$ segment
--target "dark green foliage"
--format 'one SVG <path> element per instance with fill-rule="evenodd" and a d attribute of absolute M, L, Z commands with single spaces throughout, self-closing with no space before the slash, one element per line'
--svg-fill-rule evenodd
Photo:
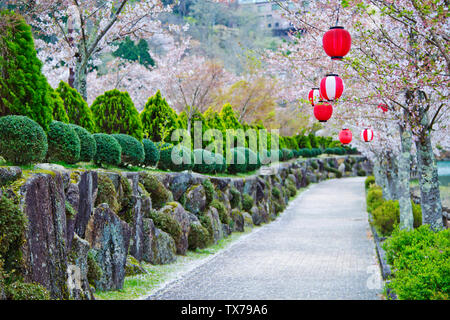
<path fill-rule="evenodd" d="M 294 197 L 297 193 L 297 189 L 295 184 L 292 180 L 288 179 L 286 181 L 286 187 L 290 197 Z"/>
<path fill-rule="evenodd" d="M 20 115 L 27 116 L 37 122 L 46 130 L 52 119 L 52 102 L 49 89 L 50 88 L 45 77 L 41 72 L 42 64 L 37 56 L 30 26 L 26 23 L 24 19 L 11 11 L 3 10 L 0 13 L 0 49 L 0 116 L 11 115 Z"/>
<path fill-rule="evenodd" d="M 162 208 L 169 200 L 170 202 L 171 196 L 170 191 L 165 188 L 161 181 L 158 180 L 157 177 L 146 172 L 140 172 L 140 180 L 146 190 L 150 194 L 152 201 L 152 206 L 156 209 Z"/>
<path fill-rule="evenodd" d="M 148 139 L 143 139 L 142 144 L 143 142 L 144 151 L 145 155 L 144 164 L 147 166 L 156 166 L 160 158 L 160 153 L 155 143 Z"/>
<path fill-rule="evenodd" d="M 129 38 L 131 37 L 126 37 L 119 45 L 117 50 L 113 52 L 114 57 L 119 57 L 127 60 L 136 62 L 137 60 L 141 64 L 147 67 L 153 66 L 156 64 L 152 58 L 149 53 L 149 49 L 147 41 L 143 39 L 140 40 L 137 45 Z"/>
<path fill-rule="evenodd" d="M 266 165 L 270 163 L 271 161 L 271 152 L 265 149 L 264 149 L 260 151 L 259 156 L 261 165 Z"/>
<path fill-rule="evenodd" d="M 314 159 L 310 164 L 313 169 L 316 170 L 318 169 L 318 165 L 316 161 Z"/>
<path fill-rule="evenodd" d="M 236 148 L 232 148 L 229 152 L 230 152 L 230 160 L 227 159 L 227 169 L 229 173 L 234 174 L 239 173 L 243 173 L 247 171 L 247 167 L 246 162 L 245 153 L 244 153 Z"/>
<path fill-rule="evenodd" d="M 213 201 L 215 194 L 215 190 L 213 185 L 210 180 L 206 179 L 204 180 L 203 180 L 202 184 L 205 190 L 206 200 L 206 204 L 208 205 Z"/>
<path fill-rule="evenodd" d="M 56 162 L 61 161 L 70 164 L 76 163 L 80 157 L 80 153 L 81 145 L 80 140 L 76 131 L 69 125 L 59 121 L 54 121 L 50 124 L 47 138 L 48 136 L 48 152 L 47 156 L 48 160 L 52 162 Z"/>
<path fill-rule="evenodd" d="M 90 108 L 76 89 L 72 88 L 66 83 L 61 81 L 57 89 L 56 90 L 64 102 L 64 106 L 70 123 L 78 125 L 84 128 L 90 132 L 95 132 L 95 124 L 93 119 L 93 115 Z"/>
<path fill-rule="evenodd" d="M 94 251 L 90 250 L 89 249 L 87 259 L 88 269 L 87 278 L 90 285 L 95 287 L 95 283 L 101 278 L 103 272 L 96 261 Z"/>
<path fill-rule="evenodd" d="M 150 210 L 149 216 L 154 222 L 155 226 L 171 235 L 177 244 L 180 240 L 182 235 L 182 229 L 180 223 L 174 218 L 168 214 L 158 211 L 154 210 Z"/>
<path fill-rule="evenodd" d="M 160 154 L 160 159 L 158 163 L 158 168 L 162 170 L 169 170 L 178 172 L 186 170 L 191 170 L 194 166 L 194 154 L 189 150 L 180 145 L 174 146 L 170 144 L 157 144 Z"/>
<path fill-rule="evenodd" d="M 17 281 L 7 286 L 5 292 L 7 300 L 50 300 L 50 296 L 48 292 L 44 287 L 37 283 L 26 283 L 19 281 Z"/>
<path fill-rule="evenodd" d="M 98 188 L 97 197 L 95 203 L 95 207 L 105 202 L 113 212 L 118 213 L 120 206 L 117 199 L 117 193 L 114 185 L 110 178 L 105 174 L 98 174 Z"/>
<path fill-rule="evenodd" d="M 129 135 L 141 141 L 143 137 L 143 128 L 139 114 L 127 92 L 121 92 L 116 89 L 106 92 L 102 95 L 96 98 L 91 107 L 97 132 L 110 133 L 108 134 L 120 133 Z"/>
<path fill-rule="evenodd" d="M 342 177 L 342 173 L 337 169 L 326 165 L 324 165 L 324 170 L 329 171 L 327 172 L 331 172 L 335 174 L 337 178 L 341 178 Z"/>
<path fill-rule="evenodd" d="M 193 171 L 206 174 L 211 173 L 216 169 L 216 159 L 215 154 L 214 154 L 207 150 L 201 149 L 195 149 L 193 152 L 195 161 L 193 169 Z"/>
<path fill-rule="evenodd" d="M 272 196 L 276 198 L 276 199 L 280 199 L 282 198 L 281 191 L 277 188 L 272 188 Z"/>
<path fill-rule="evenodd" d="M 200 220 L 202 226 L 208 231 L 208 237 L 209 237 L 207 241 L 208 245 L 213 244 L 214 242 L 214 233 L 213 222 L 211 218 L 207 215 L 204 214 L 199 217 L 199 221 Z"/>
<path fill-rule="evenodd" d="M 366 201 L 367 203 L 367 211 L 371 213 L 379 206 L 384 202 L 382 201 L 384 201 L 381 187 L 375 185 L 371 187 L 370 187 L 367 193 Z"/>
<path fill-rule="evenodd" d="M 215 159 L 215 167 L 214 172 L 217 173 L 222 173 L 226 172 L 227 168 L 226 159 L 220 154 L 216 153 L 215 155 L 214 153 Z"/>
<path fill-rule="evenodd" d="M 195 250 L 197 248 L 203 249 L 204 248 L 210 243 L 210 236 L 208 231 L 205 227 L 200 224 L 197 223 L 193 224 L 192 222 L 188 238 L 189 249 L 191 250 Z"/>
<path fill-rule="evenodd" d="M 366 176 L 366 171 L 362 169 L 358 169 L 357 174 L 359 176 Z"/>
<path fill-rule="evenodd" d="M 50 106 L 52 110 L 52 115 L 54 120 L 59 121 L 66 123 L 69 123 L 69 119 L 67 115 L 66 111 L 64 107 L 64 102 L 56 91 L 51 88 L 49 88 L 50 95 L 51 99 L 51 102 Z"/>
<path fill-rule="evenodd" d="M 383 246 L 386 251 L 387 262 L 391 265 L 394 271 L 393 276 L 387 287 L 393 289 L 399 300 L 450 300 L 450 230 L 444 230 L 437 232 L 433 232 L 427 224 L 412 231 L 398 230 L 393 231 L 392 237 L 387 240 Z"/>
<path fill-rule="evenodd" d="M 232 209 L 236 208 L 241 209 L 242 207 L 242 197 L 240 192 L 234 187 L 233 186 L 230 190 L 230 196 L 231 196 L 230 200 L 230 204 Z"/>
<path fill-rule="evenodd" d="M 0 118 L 0 155 L 8 161 L 12 162 L 14 164 L 24 165 L 43 161 L 46 155 L 48 147 L 47 138 L 41 126 L 36 122 L 25 116 L 5 116 Z"/>
<path fill-rule="evenodd" d="M 74 129 L 78 136 L 80 141 L 80 154 L 79 161 L 88 162 L 92 161 L 93 160 L 97 150 L 97 146 L 96 141 L 91 133 L 82 127 L 74 124 L 69 125 Z"/>
<path fill-rule="evenodd" d="M 216 208 L 218 212 L 221 222 L 228 225 L 231 222 L 230 217 L 228 213 L 224 204 L 218 200 L 216 199 L 215 199 L 211 202 L 210 206 Z"/>
<path fill-rule="evenodd" d="M 254 204 L 254 198 L 247 194 L 243 194 L 242 201 L 242 209 L 245 211 L 250 212 L 250 211 Z"/>
<path fill-rule="evenodd" d="M 280 151 L 282 151 L 282 156 L 281 160 L 284 161 L 286 161 L 292 159 L 294 156 L 293 151 L 289 149 L 284 148 Z"/>
<path fill-rule="evenodd" d="M 130 225 L 134 224 L 134 215 L 133 208 L 135 201 L 133 196 L 133 192 L 131 184 L 125 176 L 121 176 L 120 179 L 119 205 L 120 206 L 119 211 L 119 217 Z"/>
<path fill-rule="evenodd" d="M 261 167 L 261 163 L 258 154 L 247 148 L 237 147 L 239 148 L 235 148 L 246 156 L 245 157 L 246 171 L 250 172 L 256 170 Z"/>
<path fill-rule="evenodd" d="M 368 176 L 365 181 L 365 188 L 366 190 L 370 188 L 371 185 L 376 183 L 375 181 L 375 177 L 373 176 Z"/>
<path fill-rule="evenodd" d="M 168 104 L 165 99 L 163 99 L 159 90 L 153 97 L 150 97 L 140 115 L 141 120 L 145 136 L 151 140 L 157 142 L 170 138 L 172 131 L 178 128 L 178 117 L 176 113 Z"/>
<path fill-rule="evenodd" d="M 133 137 L 129 135 L 123 134 L 112 134 L 111 136 L 116 139 L 119 143 L 121 147 L 121 165 L 131 164 L 137 166 L 142 164 L 145 158 L 144 149 L 142 143 Z"/>
<path fill-rule="evenodd" d="M 398 224 L 399 218 L 399 205 L 398 201 L 390 200 L 385 201 L 372 212 L 373 220 L 372 222 L 375 227 L 382 235 L 387 236 L 391 234 L 394 228 Z"/>
<path fill-rule="evenodd" d="M 27 219 L 23 213 L 13 201 L 3 196 L 0 199 L 0 265 L 2 260 L 4 260 L 3 269 L 8 273 L 12 272 L 14 274 L 21 270 L 22 266 L 22 259 L 21 248 L 24 241 L 27 222 Z"/>
<path fill-rule="evenodd" d="M 99 165 L 104 164 L 119 165 L 121 161 L 121 147 L 117 140 L 111 136 L 107 134 L 100 133 L 98 134 L 94 134 L 93 136 L 96 142 L 97 149 L 94 158 L 94 162 Z"/>

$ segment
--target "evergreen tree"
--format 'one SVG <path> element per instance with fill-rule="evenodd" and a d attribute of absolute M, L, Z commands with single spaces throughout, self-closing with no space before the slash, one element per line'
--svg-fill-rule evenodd
<path fill-rule="evenodd" d="M 56 91 L 49 87 L 51 99 L 51 106 L 53 119 L 65 123 L 69 123 L 69 119 L 67 115 L 66 111 L 64 107 L 64 102 Z"/>
<path fill-rule="evenodd" d="M 154 59 L 150 56 L 148 42 L 142 38 L 137 45 L 129 38 L 131 37 L 126 37 L 119 45 L 118 49 L 112 53 L 115 57 L 119 57 L 131 61 L 139 61 L 139 63 L 147 67 L 155 65 Z"/>
<path fill-rule="evenodd" d="M 155 142 L 171 140 L 170 139 L 171 134 L 175 129 L 180 127 L 180 122 L 176 113 L 168 104 L 164 97 L 163 99 L 159 90 L 153 97 L 150 97 L 140 115 L 141 120 L 143 127 L 145 136 L 149 139 Z"/>
<path fill-rule="evenodd" d="M 52 119 L 52 115 L 51 100 L 48 83 L 45 77 L 41 72 L 42 64 L 38 58 L 36 52 L 30 26 L 26 23 L 24 19 L 13 12 L 2 10 L 0 15 L 0 116 L 11 115 L 22 115 L 26 116 L 38 122 L 46 131 Z"/>
<path fill-rule="evenodd" d="M 230 104 L 225 104 L 222 109 L 220 113 L 221 118 L 223 123 L 225 127 L 225 129 L 242 129 L 242 126 L 238 119 L 239 117 L 237 113 L 235 112 Z"/>
<path fill-rule="evenodd" d="M 96 131 L 100 133 L 106 133 L 110 134 L 117 133 L 127 134 L 141 141 L 143 138 L 143 129 L 139 114 L 131 98 L 127 92 L 121 92 L 116 89 L 106 92 L 102 95 L 97 97 L 91 107 L 95 124 L 96 124 Z"/>
<path fill-rule="evenodd" d="M 72 88 L 65 82 L 61 81 L 57 89 L 56 90 L 60 96 L 63 101 L 66 112 L 70 123 L 78 125 L 93 133 L 95 130 L 95 124 L 93 118 L 92 112 L 88 105 L 76 89 Z"/>

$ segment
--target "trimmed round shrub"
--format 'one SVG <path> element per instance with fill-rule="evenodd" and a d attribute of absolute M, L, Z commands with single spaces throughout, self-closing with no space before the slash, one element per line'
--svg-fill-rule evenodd
<path fill-rule="evenodd" d="M 267 165 L 267 164 L 271 163 L 271 152 L 265 149 L 263 150 L 261 150 L 259 154 L 260 164 L 263 165 Z"/>
<path fill-rule="evenodd" d="M 250 212 L 250 211 L 253 206 L 254 202 L 253 197 L 247 194 L 243 194 L 242 201 L 242 207 L 244 211 Z"/>
<path fill-rule="evenodd" d="M 50 162 L 56 162 L 60 161 L 71 164 L 75 163 L 79 160 L 80 156 L 80 152 L 81 146 L 80 140 L 75 130 L 69 125 L 59 121 L 52 121 L 49 127 L 48 136 L 48 152 L 47 157 Z"/>
<path fill-rule="evenodd" d="M 365 181 L 365 188 L 366 190 L 369 189 L 369 188 L 371 185 L 376 183 L 375 181 L 375 177 L 373 176 L 368 176 Z"/>
<path fill-rule="evenodd" d="M 96 153 L 97 149 L 97 145 L 95 140 L 92 134 L 87 130 L 80 126 L 74 124 L 70 124 L 70 126 L 74 129 L 78 136 L 80 141 L 80 154 L 79 161 L 88 162 L 92 161 Z"/>
<path fill-rule="evenodd" d="M 144 149 L 142 144 L 135 138 L 129 135 L 125 134 L 112 134 L 111 136 L 116 139 L 119 143 L 121 147 L 121 164 L 124 165 L 129 164 L 137 166 L 142 164 L 145 158 Z"/>
<path fill-rule="evenodd" d="M 97 148 L 96 153 L 94 157 L 94 162 L 101 165 L 102 164 L 119 165 L 121 161 L 121 147 L 118 141 L 111 136 L 107 134 L 100 133 L 98 134 L 92 134 L 96 142 Z"/>
<path fill-rule="evenodd" d="M 14 115 L 8 116 L 0 117 L 0 155 L 6 160 L 12 163 L 21 165 L 42 162 L 45 158 L 48 148 L 47 138 L 43 129 L 38 123 L 25 116 L 19 116 Z"/>
<path fill-rule="evenodd" d="M 210 236 L 208 231 L 205 227 L 200 224 L 196 223 L 191 223 L 190 228 L 190 230 L 188 238 L 188 245 L 190 250 L 194 250 L 197 248 L 203 249 L 203 248 L 207 247 L 210 241 Z"/>
<path fill-rule="evenodd" d="M 367 211 L 371 213 L 379 206 L 384 202 L 382 201 L 384 201 L 381 187 L 377 186 L 373 186 L 368 190 L 366 199 L 367 205 Z"/>
<path fill-rule="evenodd" d="M 201 149 L 195 149 L 193 152 L 195 161 L 194 164 L 193 171 L 200 173 L 210 173 L 214 171 L 216 167 L 216 159 L 215 154 L 214 154 L 207 150 Z"/>
<path fill-rule="evenodd" d="M 215 165 L 214 172 L 217 173 L 222 173 L 226 172 L 227 168 L 226 159 L 220 154 L 216 153 L 215 155 L 214 153 L 215 161 Z"/>
<path fill-rule="evenodd" d="M 152 141 L 148 139 L 143 139 L 142 144 L 143 144 L 145 156 L 144 160 L 144 164 L 148 166 L 156 166 L 160 158 L 160 153 L 155 143 Z"/>
<path fill-rule="evenodd" d="M 373 223 L 375 227 L 381 234 L 385 236 L 389 236 L 392 232 L 399 221 L 399 216 L 400 214 L 399 209 L 399 205 L 398 201 L 390 200 L 385 201 L 372 212 L 373 218 Z"/>
<path fill-rule="evenodd" d="M 258 154 L 251 150 L 252 149 L 239 147 L 235 149 L 237 149 L 243 153 L 244 153 L 245 157 L 246 165 L 246 169 L 248 172 L 256 170 L 261 167 L 261 163 Z"/>
<path fill-rule="evenodd" d="M 179 145 L 175 146 L 167 143 L 163 144 L 158 143 L 157 146 L 159 150 L 160 154 L 160 159 L 158 163 L 158 168 L 162 170 L 169 170 L 179 172 L 179 171 L 190 170 L 194 167 L 194 155 L 191 151 L 184 147 Z"/>
<path fill-rule="evenodd" d="M 231 148 L 233 149 L 230 149 L 231 158 L 229 161 L 227 158 L 227 169 L 230 174 L 243 173 L 247 171 L 247 168 L 245 154 L 241 151 L 236 148 Z"/>
<path fill-rule="evenodd" d="M 282 160 L 285 161 L 292 159 L 294 156 L 292 150 L 284 148 L 280 151 L 282 151 Z"/>

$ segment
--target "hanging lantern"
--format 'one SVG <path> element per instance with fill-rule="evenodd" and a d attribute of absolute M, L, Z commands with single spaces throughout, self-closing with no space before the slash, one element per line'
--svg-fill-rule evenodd
<path fill-rule="evenodd" d="M 314 115 L 319 122 L 327 122 L 331 117 L 333 112 L 333 108 L 331 104 L 327 103 L 328 102 L 319 101 L 319 103 L 314 106 Z"/>
<path fill-rule="evenodd" d="M 342 79 L 336 74 L 327 74 L 326 77 L 321 80 L 319 93 L 320 92 L 321 97 L 326 100 L 331 101 L 335 100 L 340 98 L 343 92 L 344 88 L 344 84 Z"/>
<path fill-rule="evenodd" d="M 330 30 L 325 33 L 323 37 L 323 47 L 327 55 L 331 57 L 332 60 L 342 60 L 345 55 L 350 51 L 351 45 L 351 38 L 350 33 L 341 26 L 330 27 Z"/>
<path fill-rule="evenodd" d="M 343 128 L 339 134 L 339 139 L 341 143 L 345 145 L 345 144 L 349 144 L 352 140 L 352 132 L 348 129 L 344 128 L 344 130 Z"/>
<path fill-rule="evenodd" d="M 389 109 L 387 105 L 383 103 L 380 103 L 378 106 L 378 108 L 382 110 L 383 113 L 387 112 Z"/>
<path fill-rule="evenodd" d="M 320 100 L 320 95 L 319 88 L 312 88 L 312 89 L 309 93 L 309 97 L 308 95 L 309 101 L 310 101 L 312 106 L 314 106 L 314 104 Z"/>
<path fill-rule="evenodd" d="M 361 139 L 365 142 L 371 142 L 373 140 L 374 136 L 373 130 L 369 128 L 367 128 L 361 131 Z"/>

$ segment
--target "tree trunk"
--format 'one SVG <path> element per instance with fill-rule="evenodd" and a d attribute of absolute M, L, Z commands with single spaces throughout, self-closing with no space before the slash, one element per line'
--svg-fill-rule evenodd
<path fill-rule="evenodd" d="M 411 151 L 412 140 L 411 135 L 410 129 L 401 125 L 399 126 L 401 141 L 401 151 L 399 155 L 398 164 L 398 196 L 400 211 L 400 229 L 412 230 L 414 221 L 413 216 L 411 203 L 410 186 Z"/>
<path fill-rule="evenodd" d="M 376 183 L 376 184 L 382 188 L 383 194 L 384 199 L 389 200 L 391 199 L 389 190 L 388 186 L 387 175 L 387 169 L 385 165 L 381 160 L 377 158 L 375 161 L 374 166 L 374 172 Z"/>
<path fill-rule="evenodd" d="M 397 200 L 398 198 L 398 166 L 397 159 L 394 155 L 390 155 L 387 160 L 387 183 L 388 183 L 387 187 L 389 191 L 389 196 L 385 199 L 388 200 Z"/>
<path fill-rule="evenodd" d="M 86 102 L 87 100 L 87 65 L 82 62 L 76 64 L 75 70 L 75 74 L 74 87 L 81 95 Z"/>
<path fill-rule="evenodd" d="M 417 156 L 419 175 L 419 183 L 421 195 L 422 219 L 422 224 L 429 224 L 433 230 L 439 230 L 443 228 L 442 204 L 441 203 L 437 167 L 432 148 L 430 136 L 428 132 L 424 132 L 420 138 L 416 141 Z"/>

